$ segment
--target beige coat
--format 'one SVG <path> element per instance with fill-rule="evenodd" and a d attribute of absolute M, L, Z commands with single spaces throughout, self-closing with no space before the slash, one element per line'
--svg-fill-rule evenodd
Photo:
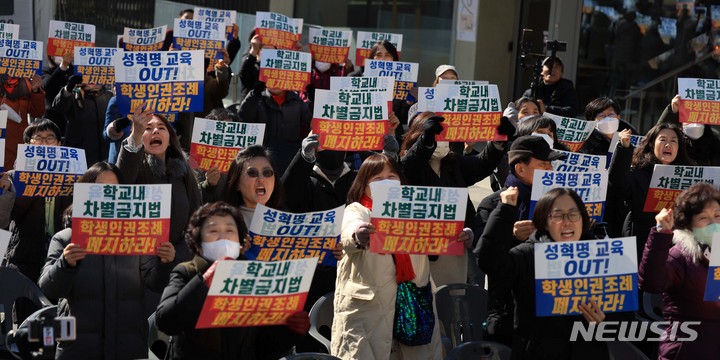
<path fill-rule="evenodd" d="M 331 354 L 344 359 L 442 359 L 438 323 L 437 319 L 431 343 L 427 345 L 411 347 L 393 341 L 393 324 L 397 286 L 395 268 L 392 255 L 372 253 L 371 251 L 356 248 L 352 236 L 359 223 L 370 222 L 370 211 L 358 203 L 347 205 L 343 220 L 341 239 L 346 255 L 338 264 L 338 270 L 334 303 L 334 315 L 331 338 Z M 425 255 L 410 255 L 416 277 L 413 281 L 419 286 L 426 286 L 430 280 L 429 260 Z"/>

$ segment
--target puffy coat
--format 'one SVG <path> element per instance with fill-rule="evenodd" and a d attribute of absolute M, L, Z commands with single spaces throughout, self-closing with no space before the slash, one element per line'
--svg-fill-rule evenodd
<path fill-rule="evenodd" d="M 700 321 L 700 325 L 690 327 L 697 332 L 698 338 L 693 341 L 670 341 L 668 337 L 659 344 L 658 359 L 690 359 L 695 360 L 716 359 L 720 351 L 720 344 L 717 340 L 720 335 L 720 302 L 708 302 L 703 300 L 705 291 L 709 263 L 703 254 L 704 250 L 689 230 L 675 230 L 673 234 L 659 233 L 653 227 L 646 242 L 638 272 L 639 285 L 642 290 L 653 293 L 662 293 L 664 306 L 663 315 L 666 321 Z M 683 333 L 677 337 L 686 337 Z"/>
<path fill-rule="evenodd" d="M 270 93 L 266 89 L 262 94 L 258 94 L 252 89 L 240 106 L 239 114 L 242 121 L 253 123 L 266 123 L 263 145 L 274 154 L 276 176 L 282 176 L 295 154 L 301 147 L 302 140 L 306 137 L 310 130 L 312 116 L 307 104 L 294 92 L 286 91 L 284 101 L 281 106 L 275 101 Z"/>
<path fill-rule="evenodd" d="M 251 328 L 195 329 L 201 310 L 208 292 L 208 288 L 205 284 L 202 275 L 211 265 L 204 257 L 197 255 L 191 261 L 180 264 L 173 270 L 170 276 L 170 282 L 163 292 L 162 298 L 156 313 L 156 322 L 159 330 L 176 337 L 171 350 L 173 359 L 255 359 L 254 346 L 255 331 Z"/>
<path fill-rule="evenodd" d="M 62 298 L 59 304 L 58 315 L 63 316 L 75 316 L 77 336 L 75 341 L 58 344 L 56 359 L 133 359 L 146 357 L 148 353 L 148 325 L 144 310 L 144 287 L 160 292 L 168 278 L 173 263 L 162 264 L 157 256 L 111 256 L 89 255 L 78 263 L 75 268 L 71 268 L 63 257 L 63 250 L 71 241 L 71 229 L 67 228 L 59 232 L 53 237 L 48 253 L 48 258 L 38 284 L 49 298 Z"/>
<path fill-rule="evenodd" d="M 551 359 L 555 360 L 568 359 L 609 359 L 609 351 L 606 343 L 598 342 L 587 342 L 581 339 L 575 342 L 569 341 L 574 321 L 583 321 L 583 316 L 568 316 L 536 317 L 536 308 L 534 254 L 534 243 L 551 242 L 551 238 L 546 234 L 533 233 L 528 240 L 521 244 L 511 248 L 514 242 L 512 238 L 512 228 L 517 216 L 517 207 L 500 203 L 491 214 L 480 241 L 483 243 L 484 258 L 494 259 L 488 266 L 494 268 L 496 274 L 502 278 L 502 282 L 511 289 L 514 302 L 514 331 L 513 359 Z"/>
<path fill-rule="evenodd" d="M 343 219 L 341 239 L 346 254 L 338 264 L 338 272 L 334 302 L 334 313 L 331 338 L 331 353 L 342 359 L 390 359 L 393 347 L 393 326 L 397 288 L 396 274 L 392 254 L 380 254 L 357 248 L 353 239 L 353 232 L 360 222 L 370 222 L 370 210 L 358 203 L 353 203 L 347 206 Z M 430 344 L 419 346 L 406 346 L 399 343 L 397 348 L 403 359 L 441 359 L 441 350 L 439 338 L 438 321 L 437 321 Z M 410 255 L 416 278 L 412 281 L 418 286 L 425 286 L 429 284 L 430 271 L 427 256 L 421 255 Z"/>
<path fill-rule="evenodd" d="M 404 172 L 410 185 L 434 186 L 466 188 L 490 175 L 496 167 L 505 152 L 504 150 L 499 150 L 493 145 L 486 146 L 481 153 L 475 156 L 461 156 L 452 152 L 442 159 L 439 177 L 428 163 L 436 147 L 426 147 L 420 138 L 416 143 L 411 146 L 401 160 Z M 439 286 L 451 283 L 467 283 L 467 252 L 461 256 L 439 256 L 436 261 L 431 262 L 431 271 L 435 285 Z M 475 215 L 475 209 L 468 196 L 466 210 L 465 227 L 473 227 Z"/>
<path fill-rule="evenodd" d="M 52 109 L 63 115 L 66 121 L 66 126 L 64 130 L 64 146 L 80 148 L 85 150 L 88 167 L 97 162 L 107 160 L 109 146 L 108 142 L 104 140 L 105 118 L 109 102 L 113 96 L 111 92 L 103 90 L 93 95 L 86 93 L 82 99 L 76 100 L 75 94 L 63 88 L 57 95 L 52 104 Z M 78 106 L 78 100 L 83 106 Z"/>

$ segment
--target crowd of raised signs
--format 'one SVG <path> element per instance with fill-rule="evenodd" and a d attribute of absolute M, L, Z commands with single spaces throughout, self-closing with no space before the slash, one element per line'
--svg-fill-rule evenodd
<path fill-rule="evenodd" d="M 76 317 L 76 339 L 59 341 L 54 356 L 59 359 L 131 359 L 148 357 L 148 316 L 153 315 L 154 327 L 171 336 L 167 359 L 276 359 L 294 352 L 326 352 L 343 359 L 443 359 L 461 342 L 481 339 L 497 349 L 507 346 L 516 359 L 610 359 L 611 347 L 591 334 L 571 341 L 578 328 L 613 321 L 642 321 L 646 330 L 628 335 L 626 327 L 614 328 L 648 356 L 666 359 L 712 359 L 720 355 L 720 257 L 710 252 L 720 232 L 720 140 L 712 126 L 720 122 L 720 80 L 683 78 L 656 125 L 643 135 L 621 118 L 622 108 L 610 98 L 598 98 L 582 107 L 559 58 L 549 56 L 542 64 L 542 84 L 504 107 L 496 84 L 464 78 L 453 65 L 440 65 L 429 88 L 418 85 L 419 62 L 401 62 L 402 35 L 311 27 L 307 47 L 300 43 L 302 20 L 258 11 L 252 34 L 238 34 L 235 11 L 196 8 L 183 11 L 173 25 L 149 29 L 125 29 L 117 48 L 95 47 L 95 26 L 52 20 L 48 43 L 18 39 L 18 25 L 0 24 L 1 127 L 4 168 L 0 186 L 0 243 L 4 265 L 35 282 L 48 298 L 59 304 L 58 315 Z M 488 306 L 465 304 L 482 315 L 483 323 L 465 325 L 465 336 L 457 339 L 437 300 L 451 284 L 463 284 L 469 294 L 480 288 Z M 322 300 L 333 313 L 332 326 L 319 336 L 331 339 L 327 348 L 309 334 L 311 307 Z M 495 191 L 476 206 L 470 201 L 467 188 L 489 177 Z M 224 108 L 231 76 L 238 76 L 243 102 Z M 37 308 L 28 301 L 16 301 L 13 320 L 18 324 Z M 642 303 L 661 297 L 662 314 L 652 313 Z M 653 340 L 646 323 L 663 317 Z M 237 58 L 242 36 L 250 43 L 248 52 Z M 229 63 L 241 61 L 240 74 L 230 75 Z M 31 345 L 18 340 L 18 351 L 27 354 Z"/>

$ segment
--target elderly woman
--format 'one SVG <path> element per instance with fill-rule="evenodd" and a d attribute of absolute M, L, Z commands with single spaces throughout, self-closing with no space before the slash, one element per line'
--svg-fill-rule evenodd
<path fill-rule="evenodd" d="M 720 192 L 714 185 L 700 182 L 695 184 L 685 191 L 676 199 L 674 209 L 663 209 L 655 218 L 658 224 L 650 231 L 639 268 L 639 285 L 642 290 L 653 293 L 662 293 L 664 306 L 663 313 L 665 320 L 673 322 L 695 321 L 700 322 L 693 328 L 699 337 L 693 341 L 678 341 L 673 337 L 667 336 L 660 342 L 658 359 L 715 359 L 720 351 L 720 344 L 717 340 L 720 335 L 720 303 L 716 301 L 704 301 L 704 296 L 709 265 L 709 257 L 714 233 L 720 233 Z M 666 336 L 673 329 L 669 326 L 666 330 Z"/>

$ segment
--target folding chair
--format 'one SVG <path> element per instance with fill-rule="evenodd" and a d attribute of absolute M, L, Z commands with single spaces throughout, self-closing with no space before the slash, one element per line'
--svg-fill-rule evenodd
<path fill-rule="evenodd" d="M 334 292 L 329 292 L 318 299 L 312 307 L 309 313 L 310 325 L 309 334 L 326 348 L 329 354 L 330 352 L 330 339 L 319 332 L 322 328 L 324 332 L 330 333 L 334 314 L 334 305 L 333 307 Z"/>
<path fill-rule="evenodd" d="M 2 291 L 0 291 L 0 350 L 6 350 L 5 342 L 8 332 L 13 330 L 13 308 L 15 303 L 18 299 L 25 298 L 34 304 L 39 309 L 53 305 L 47 298 L 36 284 L 17 270 L 6 267 L 0 267 L 0 284 L 2 284 Z M 18 323 L 21 323 L 23 319 L 18 319 Z"/>
<path fill-rule="evenodd" d="M 155 312 L 153 312 L 148 319 L 148 324 L 149 328 L 148 337 L 149 351 L 148 356 L 152 359 L 154 355 L 158 359 L 164 359 L 166 355 L 169 350 L 170 342 L 170 337 L 166 334 L 158 329 L 156 323 L 155 316 Z"/>
<path fill-rule="evenodd" d="M 486 290 L 478 286 L 465 284 L 448 284 L 438 288 L 435 297 L 437 313 L 441 328 L 441 338 L 446 351 L 448 352 L 462 342 L 478 341 L 483 339 L 483 323 L 487 317 L 487 311 L 488 295 Z"/>

